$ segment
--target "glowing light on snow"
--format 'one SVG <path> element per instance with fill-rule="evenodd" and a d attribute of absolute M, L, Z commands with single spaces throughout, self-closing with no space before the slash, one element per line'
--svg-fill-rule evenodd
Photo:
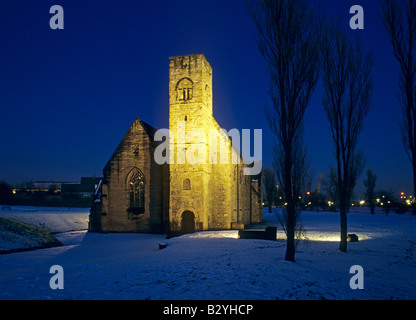
<path fill-rule="evenodd" d="M 216 239 L 225 238 L 234 239 L 238 239 L 238 231 L 236 230 L 226 230 L 222 231 L 204 231 L 186 235 L 187 237 L 192 238 L 207 238 Z"/>
<path fill-rule="evenodd" d="M 307 237 L 309 241 L 313 241 L 332 242 L 340 242 L 340 233 L 332 233 L 334 232 L 322 233 L 310 232 L 306 231 L 306 237 Z M 370 235 L 366 234 L 358 234 L 359 238 L 360 241 L 367 240 L 368 240 L 372 238 Z"/>

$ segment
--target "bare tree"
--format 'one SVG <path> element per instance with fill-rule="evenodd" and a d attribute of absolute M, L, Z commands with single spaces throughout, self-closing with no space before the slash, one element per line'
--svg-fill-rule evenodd
<path fill-rule="evenodd" d="M 328 26 L 327 40 L 322 48 L 322 65 L 323 73 L 322 78 L 325 91 L 325 96 L 323 100 L 323 105 L 330 124 L 331 135 L 333 139 L 336 162 L 336 178 L 339 201 L 341 233 L 340 251 L 347 252 L 347 214 L 354 188 L 364 166 L 364 156 L 356 150 L 360 134 L 362 130 L 364 121 L 369 111 L 372 92 L 372 83 L 371 74 L 375 59 L 371 53 L 364 54 L 359 42 L 352 44 L 339 26 L 333 24 Z"/>
<path fill-rule="evenodd" d="M 369 204 L 371 214 L 375 214 L 376 198 L 376 194 L 375 189 L 376 185 L 377 177 L 374 172 L 370 169 L 368 169 L 366 173 L 367 177 L 364 181 L 364 186 L 366 187 L 365 196 L 366 199 Z"/>
<path fill-rule="evenodd" d="M 266 198 L 268 203 L 269 213 L 272 213 L 272 207 L 273 203 L 275 200 L 277 191 L 276 186 L 276 182 L 275 173 L 273 169 L 267 166 L 268 167 L 265 167 L 263 171 L 264 180 L 264 185 Z"/>
<path fill-rule="evenodd" d="M 413 173 L 414 196 L 416 196 L 416 0 L 383 0 L 381 5 L 383 22 L 391 41 L 395 57 L 399 63 L 401 72 L 399 86 L 400 90 L 399 101 L 402 109 L 403 119 L 401 124 L 402 138 L 405 150 L 412 165 Z"/>
<path fill-rule="evenodd" d="M 321 17 L 311 8 L 309 0 L 251 0 L 248 5 L 250 14 L 254 21 L 257 28 L 259 51 L 267 62 L 270 79 L 270 88 L 269 93 L 274 107 L 265 111 L 270 128 L 276 138 L 276 142 L 274 150 L 274 168 L 276 172 L 278 182 L 287 204 L 285 208 L 287 215 L 287 243 L 285 261 L 295 261 L 295 232 L 300 195 L 303 187 L 307 181 L 305 173 L 308 169 L 308 162 L 302 140 L 305 111 L 309 103 L 319 76 L 319 48 L 321 44 Z"/>

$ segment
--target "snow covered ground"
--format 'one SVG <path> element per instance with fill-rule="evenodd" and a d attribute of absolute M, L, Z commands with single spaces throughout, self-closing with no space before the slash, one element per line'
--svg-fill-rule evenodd
<path fill-rule="evenodd" d="M 132 234 L 96 234 L 87 232 L 88 209 L 39 209 L 36 213 L 13 207 L 11 212 L 0 212 L 0 216 L 6 216 L 44 226 L 50 230 L 62 232 L 56 236 L 65 246 L 26 252 L 9 254 L 0 256 L 0 299 L 137 299 L 200 300 L 243 299 L 263 300 L 286 299 L 357 299 L 361 300 L 416 299 L 416 219 L 412 215 L 353 213 L 348 216 L 349 233 L 356 233 L 362 241 L 348 244 L 348 253 L 338 252 L 339 230 L 339 215 L 335 213 L 304 212 L 302 216 L 309 240 L 299 245 L 295 264 L 284 261 L 285 241 L 239 240 L 237 231 L 213 231 L 196 233 L 166 240 L 163 235 Z M 64 290 L 53 290 L 49 287 L 50 269 L 54 265 L 61 265 L 64 271 Z M 352 276 L 349 272 L 352 265 L 361 265 L 364 270 L 364 290 L 351 290 L 349 283 Z M 265 224 L 278 226 L 276 218 L 265 210 L 264 214 Z M 159 243 L 168 243 L 167 249 L 159 250 Z M 278 231 L 278 239 L 284 239 L 283 231 Z"/>
<path fill-rule="evenodd" d="M 0 217 L 12 219 L 30 224 L 36 227 L 44 228 L 44 229 L 55 233 L 58 232 L 64 232 L 76 230 L 88 229 L 88 221 L 89 209 L 85 208 L 69 208 L 47 207 L 8 206 L 0 206 Z"/>

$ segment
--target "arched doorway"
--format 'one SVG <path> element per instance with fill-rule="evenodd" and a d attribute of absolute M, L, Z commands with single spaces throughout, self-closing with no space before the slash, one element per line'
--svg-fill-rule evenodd
<path fill-rule="evenodd" d="M 195 218 L 193 213 L 189 211 L 186 211 L 182 213 L 181 230 L 184 233 L 191 233 L 195 232 Z"/>

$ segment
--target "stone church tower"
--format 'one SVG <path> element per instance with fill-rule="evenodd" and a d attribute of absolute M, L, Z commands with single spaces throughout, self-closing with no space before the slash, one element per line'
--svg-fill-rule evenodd
<path fill-rule="evenodd" d="M 186 229 L 207 230 L 209 225 L 210 192 L 209 191 L 210 177 L 212 173 L 212 166 L 205 164 L 189 164 L 189 159 L 185 159 L 187 153 L 193 144 L 198 144 L 204 148 L 208 154 L 207 139 L 212 120 L 212 69 L 203 55 L 191 55 L 187 56 L 171 57 L 169 61 L 169 101 L 170 105 L 169 128 L 171 136 L 170 153 L 174 155 L 174 164 L 170 164 L 170 187 L 171 193 L 169 211 L 171 229 L 178 232 L 183 225 Z M 184 141 L 194 127 L 205 132 L 205 140 L 197 136 L 193 141 Z"/>
<path fill-rule="evenodd" d="M 212 83 L 212 68 L 203 54 L 170 57 L 169 61 L 169 149 L 171 164 L 157 165 L 153 156 L 158 145 L 154 140 L 155 129 L 137 117 L 103 170 L 101 197 L 95 202 L 90 215 L 90 231 L 109 232 L 189 232 L 205 230 L 240 229 L 249 224 L 262 221 L 262 182 L 261 173 L 257 176 L 246 176 L 243 172 L 246 167 L 240 154 L 232 145 L 231 140 L 226 136 L 219 134 L 212 139 L 212 132 L 223 132 L 213 116 Z M 239 164 L 232 160 L 239 158 Z"/>

